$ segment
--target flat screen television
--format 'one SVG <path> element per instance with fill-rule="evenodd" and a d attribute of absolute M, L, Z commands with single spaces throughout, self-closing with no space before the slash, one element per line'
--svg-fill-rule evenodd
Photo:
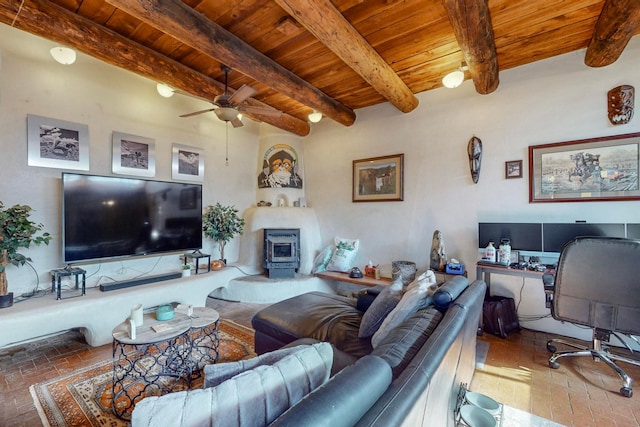
<path fill-rule="evenodd" d="M 62 173 L 62 239 L 63 263 L 68 264 L 116 258 L 149 255 L 200 249 L 202 245 L 202 188 L 200 184 L 169 182 L 110 176 L 100 176 L 70 173 Z"/>

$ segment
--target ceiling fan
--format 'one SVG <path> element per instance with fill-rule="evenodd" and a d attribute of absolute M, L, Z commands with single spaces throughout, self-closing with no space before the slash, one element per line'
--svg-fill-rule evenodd
<path fill-rule="evenodd" d="M 255 89 L 245 84 L 243 85 L 231 95 L 228 92 L 228 78 L 231 68 L 222 64 L 221 69 L 225 75 L 225 86 L 224 93 L 215 97 L 212 103 L 215 107 L 182 115 L 179 117 L 189 117 L 209 112 L 214 111 L 219 119 L 226 122 L 230 122 L 236 128 L 244 125 L 238 116 L 241 113 L 246 112 L 252 114 L 262 115 L 276 117 L 280 117 L 283 113 L 279 110 L 242 105 L 240 104 L 257 92 Z M 185 94 L 191 96 L 190 94 L 184 93 Z"/>

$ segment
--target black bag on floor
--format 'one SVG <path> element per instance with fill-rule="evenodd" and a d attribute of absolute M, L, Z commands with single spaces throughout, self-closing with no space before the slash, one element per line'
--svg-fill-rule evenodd
<path fill-rule="evenodd" d="M 486 298 L 483 304 L 483 328 L 484 332 L 506 338 L 511 333 L 520 330 L 514 298 L 499 296 L 491 296 Z"/>

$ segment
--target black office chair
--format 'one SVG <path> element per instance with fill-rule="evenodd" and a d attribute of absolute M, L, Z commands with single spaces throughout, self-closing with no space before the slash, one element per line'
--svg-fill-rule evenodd
<path fill-rule="evenodd" d="M 543 279 L 546 292 L 552 291 L 551 311 L 554 319 L 586 326 L 593 328 L 593 347 L 589 348 L 561 339 L 553 339 L 547 342 L 547 349 L 554 354 L 549 358 L 549 366 L 555 369 L 559 368 L 558 358 L 570 356 L 591 356 L 604 362 L 616 371 L 623 383 L 620 393 L 628 398 L 632 396 L 631 378 L 617 365 L 616 360 L 640 366 L 640 361 L 609 352 L 609 340 L 612 333 L 629 351 L 633 352 L 628 340 L 632 339 L 638 344 L 638 339 L 633 335 L 640 335 L 640 240 L 599 237 L 580 237 L 567 243 L 561 253 L 555 275 L 544 275 Z M 560 343 L 579 349 L 574 351 L 557 351 L 555 343 Z"/>

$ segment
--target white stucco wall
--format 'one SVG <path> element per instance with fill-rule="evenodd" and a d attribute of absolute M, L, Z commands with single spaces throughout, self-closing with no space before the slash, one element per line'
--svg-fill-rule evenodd
<path fill-rule="evenodd" d="M 443 233 L 448 256 L 457 258 L 466 264 L 470 278 L 475 278 L 474 264 L 482 256 L 478 251 L 478 222 L 573 222 L 578 219 L 593 222 L 640 222 L 639 202 L 529 203 L 528 146 L 533 145 L 636 132 L 640 131 L 640 119 L 637 114 L 628 125 L 612 126 L 607 119 L 607 91 L 623 83 L 640 88 L 640 38 L 634 38 L 616 64 L 598 70 L 584 65 L 584 50 L 500 73 L 500 85 L 493 94 L 477 95 L 471 80 L 454 90 L 442 88 L 418 95 L 420 106 L 410 114 L 402 114 L 388 103 L 360 110 L 355 124 L 349 129 L 326 119 L 314 126 L 310 135 L 305 140 L 307 195 L 310 206 L 316 207 L 325 245 L 335 236 L 361 239 L 360 253 L 356 262 L 363 266 L 368 260 L 385 265 L 396 259 L 413 260 L 423 269 L 427 268 L 433 232 L 437 229 Z M 352 159 L 397 154 L 405 154 L 404 202 L 351 203 Z M 526 320 L 550 315 L 545 307 L 542 286 L 537 280 L 494 276 L 492 280 L 492 292 L 516 298 L 522 318 Z M 469 139 L 475 135 L 483 141 L 482 173 L 477 185 L 471 180 L 466 149 Z M 583 332 L 546 318 L 532 322 L 522 322 L 527 327 L 584 336 Z M 524 179 L 504 179 L 505 160 L 524 160 Z"/>
<path fill-rule="evenodd" d="M 312 126 L 311 134 L 302 140 L 304 156 L 304 193 L 320 224 L 322 246 L 330 243 L 335 236 L 362 240 L 356 263 L 360 267 L 370 260 L 385 267 L 396 259 L 413 260 L 424 270 L 434 229 L 443 232 L 448 254 L 466 263 L 471 279 L 476 275 L 472 265 L 480 256 L 477 250 L 477 223 L 499 221 L 572 222 L 578 219 L 593 222 L 640 222 L 639 202 L 611 202 L 528 204 L 528 146 L 532 145 L 640 131 L 638 113 L 627 126 L 610 126 L 607 117 L 606 91 L 623 83 L 640 87 L 640 38 L 634 38 L 616 64 L 596 70 L 583 64 L 584 50 L 500 73 L 500 87 L 491 95 L 477 95 L 470 80 L 456 90 L 439 89 L 418 95 L 420 107 L 405 115 L 387 103 L 357 111 L 357 122 L 348 128 L 326 119 Z M 264 198 L 255 192 L 261 132 L 273 141 L 293 145 L 292 139 L 279 139 L 276 133 L 245 119 L 245 127 L 229 130 L 229 166 L 225 166 L 225 128 L 211 113 L 184 120 L 177 115 L 207 107 L 203 102 L 179 95 L 167 100 L 156 95 L 155 83 L 80 54 L 76 65 L 62 66 L 52 61 L 47 50 L 55 44 L 0 24 L 0 148 L 0 199 L 7 205 L 23 203 L 35 208 L 34 220 L 41 221 L 55 238 L 50 247 L 30 249 L 37 275 L 30 268 L 9 268 L 10 289 L 17 293 L 28 292 L 40 281 L 40 286 L 48 286 L 48 270 L 60 267 L 60 169 L 27 167 L 26 115 L 33 114 L 90 125 L 91 173 L 111 175 L 111 131 L 118 131 L 156 139 L 156 179 L 170 180 L 171 145 L 175 142 L 205 149 L 204 203 L 234 204 L 242 212 Z M 399 153 L 405 153 L 404 202 L 351 203 L 352 160 Z M 109 278 L 123 279 L 148 271 L 160 272 L 178 267 L 178 256 L 87 265 L 89 287 Z M 494 292 L 516 297 L 522 318 L 549 315 L 543 304 L 542 286 L 530 280 L 493 278 Z M 470 178 L 466 148 L 468 140 L 475 135 L 483 141 L 484 150 L 480 180 L 475 186 Z M 504 161 L 524 160 L 524 179 L 504 179 Z M 577 333 L 548 319 L 522 324 L 535 329 Z M 238 259 L 239 240 L 234 239 L 224 253 L 231 262 Z M 217 248 L 206 240 L 204 251 L 217 257 Z"/>

